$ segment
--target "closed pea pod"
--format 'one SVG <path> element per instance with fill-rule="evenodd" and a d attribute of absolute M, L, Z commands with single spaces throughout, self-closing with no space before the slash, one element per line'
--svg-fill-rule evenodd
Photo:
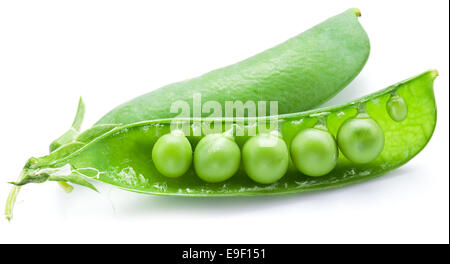
<path fill-rule="evenodd" d="M 194 104 L 193 99 L 194 95 L 201 95 L 201 101 L 214 101 L 220 104 L 224 109 L 226 101 L 234 100 L 249 101 L 278 101 L 279 108 L 277 113 L 282 114 L 307 110 L 319 105 L 333 97 L 353 80 L 361 70 L 367 61 L 370 50 L 369 38 L 357 19 L 361 14 L 358 9 L 351 8 L 276 46 L 235 64 L 209 72 L 198 77 L 170 84 L 120 105 L 101 118 L 96 124 L 126 124 L 155 119 L 177 117 L 179 112 L 178 104 L 172 104 L 182 100 L 181 108 L 187 104 L 192 109 Z M 202 113 L 203 118 L 209 113 Z"/>

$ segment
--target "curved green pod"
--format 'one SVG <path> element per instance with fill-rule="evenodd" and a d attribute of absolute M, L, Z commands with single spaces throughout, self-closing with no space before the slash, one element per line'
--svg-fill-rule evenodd
<path fill-rule="evenodd" d="M 96 126 L 80 134 L 75 141 L 64 145 L 48 155 L 40 158 L 31 158 L 24 168 L 22 173 L 8 199 L 5 213 L 9 219 L 12 215 L 12 208 L 20 186 L 31 182 L 40 183 L 48 180 L 75 183 L 95 189 L 90 180 L 100 181 L 131 191 L 148 194 L 190 196 L 238 196 L 294 193 L 332 188 L 373 178 L 403 165 L 423 149 L 432 136 L 436 122 L 436 109 L 433 90 L 433 83 L 438 71 L 429 71 L 422 74 L 346 104 L 304 112 L 261 118 L 257 126 L 266 126 L 269 121 L 278 125 L 276 131 L 289 148 L 292 141 L 300 131 L 319 125 L 325 127 L 335 138 L 341 125 L 347 120 L 356 117 L 363 108 L 364 115 L 376 121 L 383 131 L 385 143 L 382 151 L 375 160 L 364 164 L 352 162 L 343 155 L 339 155 L 336 167 L 327 174 L 319 177 L 310 177 L 301 173 L 292 166 L 280 180 L 270 184 L 262 184 L 252 181 L 246 174 L 242 165 L 234 176 L 223 182 L 217 183 L 206 182 L 197 177 L 192 166 L 185 174 L 177 178 L 165 177 L 156 169 L 151 158 L 152 147 L 159 138 L 169 133 L 171 123 L 187 123 L 189 130 L 193 130 L 193 126 L 201 124 L 209 125 L 210 119 L 186 120 L 164 119 L 140 122 L 119 126 Z M 251 137 L 250 132 L 254 126 L 254 119 L 219 120 L 224 132 L 234 137 L 240 149 Z M 399 122 L 391 118 L 385 106 L 394 92 L 402 97 L 408 106 L 408 113 L 405 119 Z M 198 136 L 187 135 L 189 141 L 194 148 L 204 135 Z"/>
<path fill-rule="evenodd" d="M 176 117 L 181 111 L 173 103 L 180 100 L 187 103 L 193 108 L 194 95 L 201 95 L 201 102 L 212 101 L 220 103 L 224 109 L 225 101 L 233 100 L 248 101 L 278 101 L 278 113 L 282 114 L 302 111 L 311 109 L 330 99 L 350 83 L 359 73 L 368 59 L 370 48 L 368 36 L 358 21 L 359 10 L 355 9 L 348 10 L 327 20 L 304 32 L 274 47 L 247 59 L 232 65 L 212 71 L 196 78 L 171 84 L 138 97 L 115 108 L 99 120 L 96 124 L 127 124 L 147 120 Z M 202 117 L 206 117 L 211 113 L 201 113 Z M 189 116 L 201 117 L 191 113 Z"/>

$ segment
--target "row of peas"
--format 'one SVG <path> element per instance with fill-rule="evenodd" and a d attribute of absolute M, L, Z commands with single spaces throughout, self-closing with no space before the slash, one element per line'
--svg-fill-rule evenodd
<path fill-rule="evenodd" d="M 366 113 L 360 113 L 356 117 L 346 120 L 339 129 L 336 138 L 327 130 L 326 126 L 320 125 L 300 131 L 291 142 L 290 150 L 278 133 L 265 133 L 250 138 L 243 146 L 242 152 L 232 136 L 225 134 L 211 134 L 204 137 L 200 140 L 193 153 L 191 145 L 183 132 L 176 130 L 159 138 L 152 149 L 152 159 L 157 170 L 163 175 L 169 177 L 179 177 L 185 174 L 189 169 L 193 158 L 194 168 L 197 176 L 204 181 L 214 183 L 225 181 L 233 176 L 239 169 L 242 160 L 246 174 L 255 182 L 265 184 L 275 183 L 287 173 L 290 158 L 297 169 L 302 173 L 308 176 L 315 177 L 326 175 L 336 167 L 340 150 L 350 161 L 359 164 L 369 163 L 378 157 L 384 148 L 384 134 L 377 122 Z M 406 104 L 401 97 L 395 94 L 387 104 L 388 112 L 392 119 L 399 122 L 405 118 L 407 113 Z"/>

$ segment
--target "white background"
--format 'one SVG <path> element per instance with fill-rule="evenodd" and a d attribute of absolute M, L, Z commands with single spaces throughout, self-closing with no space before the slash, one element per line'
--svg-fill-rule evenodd
<path fill-rule="evenodd" d="M 6 183 L 15 179 L 28 157 L 46 154 L 50 142 L 68 129 L 72 121 L 78 98 L 81 94 L 88 105 L 84 128 L 88 127 L 114 106 L 134 97 L 169 83 L 189 78 L 238 61 L 273 46 L 350 7 L 359 7 L 363 13 L 360 21 L 369 34 L 372 50 L 367 66 L 349 87 L 326 105 L 341 103 L 372 92 L 432 68 L 438 69 L 441 74 L 435 82 L 438 116 L 437 128 L 428 146 L 408 164 L 378 179 L 340 189 L 315 193 L 274 197 L 228 198 L 175 198 L 140 195 L 99 184 L 100 194 L 77 186 L 72 194 L 66 194 L 53 182 L 25 186 L 20 194 L 12 223 L 0 218 L 0 242 L 92 242 L 201 243 L 357 243 L 407 242 L 449 243 L 449 68 L 448 1 L 228 1 L 91 1 L 0 1 L 0 115 L 1 119 L 0 140 L 0 207 L 1 211 L 11 186 Z"/>

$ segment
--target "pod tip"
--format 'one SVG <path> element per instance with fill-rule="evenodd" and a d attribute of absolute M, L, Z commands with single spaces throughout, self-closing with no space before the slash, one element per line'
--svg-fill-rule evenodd
<path fill-rule="evenodd" d="M 439 74 L 438 70 L 434 69 L 430 71 L 430 73 L 433 78 L 434 79 L 439 76 Z"/>
<path fill-rule="evenodd" d="M 361 17 L 361 13 L 360 9 L 356 8 L 353 8 L 353 9 L 355 13 L 358 17 Z"/>

